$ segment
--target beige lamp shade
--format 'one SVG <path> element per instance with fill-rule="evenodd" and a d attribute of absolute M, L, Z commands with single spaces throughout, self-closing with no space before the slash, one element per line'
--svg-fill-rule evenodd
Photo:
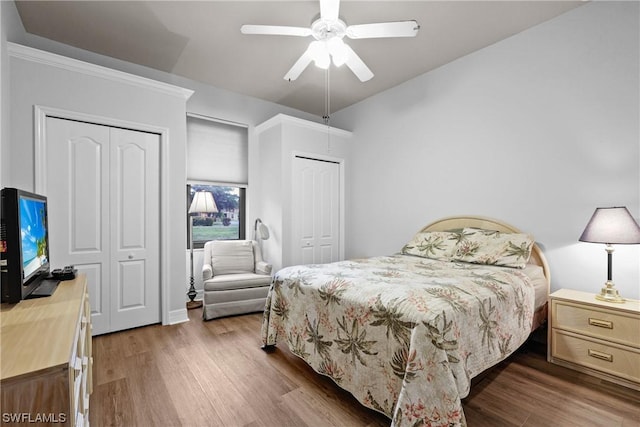
<path fill-rule="evenodd" d="M 640 244 L 640 227 L 636 222 L 626 207 L 609 207 L 605 208 L 597 208 L 579 239 L 579 241 L 595 243 L 616 244 Z"/>
<path fill-rule="evenodd" d="M 218 212 L 218 210 L 213 197 L 211 193 L 207 191 L 199 191 L 194 194 L 192 202 L 189 209 L 189 213 L 213 213 Z"/>

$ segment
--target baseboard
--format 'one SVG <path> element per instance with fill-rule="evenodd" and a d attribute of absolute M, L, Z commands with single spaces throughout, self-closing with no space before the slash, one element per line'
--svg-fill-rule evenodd
<path fill-rule="evenodd" d="M 189 321 L 188 315 L 186 307 L 176 310 L 170 311 L 169 314 L 168 322 L 164 324 L 172 325 Z"/>

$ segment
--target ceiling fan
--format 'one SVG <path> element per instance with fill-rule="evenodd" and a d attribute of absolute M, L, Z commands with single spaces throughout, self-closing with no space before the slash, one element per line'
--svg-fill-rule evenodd
<path fill-rule="evenodd" d="M 351 47 L 342 41 L 345 36 L 351 39 L 404 37 L 416 37 L 420 25 L 414 20 L 394 22 L 364 24 L 347 26 L 345 22 L 339 18 L 339 12 L 340 0 L 320 0 L 320 17 L 312 23 L 311 27 L 274 26 L 270 25 L 242 25 L 241 30 L 242 34 L 263 35 L 280 35 L 306 37 L 311 36 L 315 39 L 287 73 L 283 79 L 290 81 L 296 80 L 312 61 L 320 68 L 327 69 L 333 60 L 334 65 L 339 66 L 346 64 L 362 82 L 370 80 L 374 75 L 373 73 Z"/>

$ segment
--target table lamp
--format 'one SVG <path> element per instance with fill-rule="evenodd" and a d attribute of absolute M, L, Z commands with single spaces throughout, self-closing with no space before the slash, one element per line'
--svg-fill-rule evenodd
<path fill-rule="evenodd" d="M 611 302 L 623 303 L 625 299 L 621 297 L 612 280 L 612 255 L 614 250 L 612 244 L 640 244 L 640 227 L 631 215 L 626 207 L 609 207 L 605 208 L 597 208 L 578 241 L 594 243 L 602 243 L 606 244 L 605 249 L 608 255 L 608 270 L 607 281 L 601 291 L 601 293 L 596 295 L 596 299 Z"/>

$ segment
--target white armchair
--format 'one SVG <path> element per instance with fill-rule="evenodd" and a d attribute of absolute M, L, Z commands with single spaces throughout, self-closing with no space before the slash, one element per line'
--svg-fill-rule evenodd
<path fill-rule="evenodd" d="M 203 276 L 204 290 L 203 319 L 207 320 L 224 316 L 262 311 L 271 282 L 271 274 L 272 266 L 263 260 L 260 248 L 254 240 L 233 240 L 231 241 L 209 241 L 204 245 Z"/>

